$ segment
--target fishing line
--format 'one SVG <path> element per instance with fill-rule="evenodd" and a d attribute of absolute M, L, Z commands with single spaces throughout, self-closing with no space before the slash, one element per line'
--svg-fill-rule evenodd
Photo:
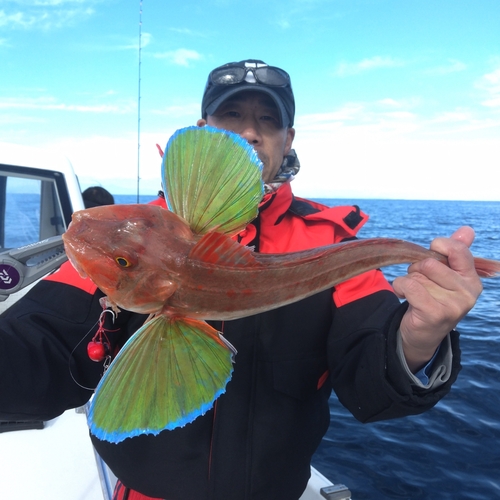
<path fill-rule="evenodd" d="M 73 374 L 71 367 L 71 361 L 75 359 L 74 354 L 75 352 L 82 343 L 94 329 L 98 325 L 97 333 L 92 337 L 94 338 L 102 333 L 106 331 L 117 331 L 115 330 L 105 330 L 103 327 L 105 314 L 109 312 L 112 316 L 113 325 L 116 318 L 116 314 L 110 309 L 104 309 L 101 313 L 98 319 L 72 350 L 68 359 L 68 366 L 70 375 L 73 380 L 78 386 L 87 390 L 94 391 L 97 387 L 89 387 L 85 386 L 78 382 Z M 103 375 L 111 363 L 111 355 L 108 354 L 104 360 L 103 365 L 104 370 Z"/>
<path fill-rule="evenodd" d="M 141 102 L 141 72 L 142 60 L 141 61 L 142 50 L 142 0 L 140 0 L 139 5 L 139 36 L 138 59 L 138 108 L 137 131 L 138 136 L 137 153 L 137 203 L 139 203 L 140 185 L 140 142 Z"/>

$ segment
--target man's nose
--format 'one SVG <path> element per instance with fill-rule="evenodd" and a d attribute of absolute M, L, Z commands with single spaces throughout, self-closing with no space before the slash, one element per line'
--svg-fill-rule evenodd
<path fill-rule="evenodd" d="M 253 121 L 246 121 L 243 125 L 239 133 L 240 136 L 246 140 L 249 144 L 254 145 L 260 144 L 261 140 L 261 136 L 260 131 L 258 125 Z"/>

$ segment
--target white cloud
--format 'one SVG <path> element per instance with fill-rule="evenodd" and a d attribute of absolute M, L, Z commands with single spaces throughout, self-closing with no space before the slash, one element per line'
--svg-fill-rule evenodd
<path fill-rule="evenodd" d="M 355 102 L 347 103 L 338 109 L 331 112 L 298 116 L 296 120 L 296 127 L 302 135 L 312 135 L 323 132 L 327 134 L 329 130 L 350 129 L 373 134 L 390 132 L 396 134 L 412 132 L 418 128 L 418 117 L 411 109 L 413 105 L 410 100 L 406 103 L 392 99 L 385 99 L 377 102 Z"/>
<path fill-rule="evenodd" d="M 35 24 L 36 20 L 33 16 L 29 18 L 21 12 L 19 12 L 8 14 L 4 10 L 0 10 L 0 27 L 6 26 L 13 27 L 21 27 L 25 28 Z"/>
<path fill-rule="evenodd" d="M 69 158 L 78 177 L 82 189 L 92 185 L 101 185 L 116 194 L 135 194 L 137 187 L 137 156 L 138 148 L 137 137 L 131 133 L 119 137 L 99 136 L 59 139 L 46 144 L 45 146 L 57 151 Z M 161 186 L 161 158 L 155 144 L 160 144 L 163 150 L 169 137 L 176 131 L 172 128 L 156 134 L 141 134 L 139 175 L 141 194 L 155 194 Z"/>
<path fill-rule="evenodd" d="M 125 43 L 116 45 L 109 44 L 104 47 L 98 46 L 99 50 L 132 50 L 137 51 L 139 48 L 139 37 L 135 37 L 130 39 Z M 152 41 L 153 37 L 151 33 L 145 32 L 141 32 L 141 49 L 143 49 L 149 45 Z"/>
<path fill-rule="evenodd" d="M 378 134 L 374 136 L 370 131 L 338 129 L 320 136 L 303 138 L 298 136 L 295 145 L 302 167 L 294 183 L 294 192 L 300 196 L 326 198 L 375 198 L 416 199 L 499 200 L 496 183 L 485 183 L 484 179 L 491 178 L 491 171 L 498 170 L 497 152 L 500 145 L 500 139 L 455 141 L 452 137 L 447 140 L 432 138 L 419 140 L 390 134 Z"/>
<path fill-rule="evenodd" d="M 484 137 L 493 137 L 499 134 L 495 131 L 500 127 L 500 117 L 497 113 L 481 108 L 476 109 L 468 107 L 458 108 L 441 111 L 430 114 L 426 111 L 425 102 L 420 99 L 409 99 L 397 100 L 390 98 L 386 98 L 372 102 L 364 101 L 346 103 L 336 109 L 321 113 L 296 116 L 296 128 L 300 136 L 308 137 L 317 134 L 327 134 L 331 132 L 350 131 L 354 134 L 371 134 L 374 138 L 379 136 L 404 137 L 411 139 L 435 137 L 455 137 L 458 142 L 467 138 L 467 134 L 477 131 L 483 131 Z M 500 95 L 491 101 L 491 107 L 500 105 Z"/>
<path fill-rule="evenodd" d="M 482 102 L 483 105 L 487 107 L 494 108 L 500 108 L 500 96 L 495 98 L 486 100 Z"/>
<path fill-rule="evenodd" d="M 338 122 L 342 123 L 354 120 L 362 115 L 365 109 L 364 105 L 361 103 L 347 103 L 338 109 L 330 112 L 302 115 L 297 117 L 297 127 L 307 127 L 313 125 L 330 124 Z"/>
<path fill-rule="evenodd" d="M 11 132 L 14 125 L 26 125 L 41 124 L 45 122 L 42 118 L 33 116 L 26 116 L 19 114 L 3 112 L 0 115 L 0 127 L 4 125 L 6 130 L 8 128 Z M 4 130 L 1 131 L 4 140 L 6 134 Z M 12 141 L 12 138 L 7 139 Z"/>
<path fill-rule="evenodd" d="M 485 178 L 491 177 L 491 172 L 498 169 L 498 151 L 500 147 L 500 137 L 496 131 L 500 128 L 500 117 L 480 109 L 452 109 L 429 116 L 425 111 L 424 103 L 417 100 L 396 100 L 389 97 L 378 101 L 349 103 L 325 113 L 296 116 L 297 133 L 294 145 L 303 167 L 294 182 L 296 194 L 310 197 L 329 198 L 471 199 L 499 200 L 496 183 L 484 183 Z M 496 73 L 485 80 L 491 83 L 497 82 Z"/>
<path fill-rule="evenodd" d="M 16 4 L 21 6 L 30 7 L 38 7 L 57 6 L 61 6 L 67 4 L 75 4 L 96 3 L 96 1 L 93 2 L 88 0 L 9 0 L 10 3 Z"/>
<path fill-rule="evenodd" d="M 286 19 L 281 19 L 276 22 L 276 23 L 280 28 L 285 30 L 290 28 L 291 27 L 291 23 Z"/>
<path fill-rule="evenodd" d="M 181 48 L 174 51 L 170 51 L 163 53 L 158 53 L 154 55 L 155 58 L 166 59 L 172 63 L 177 65 L 184 66 L 189 66 L 190 61 L 194 61 L 202 59 L 202 55 L 196 51 L 188 49 Z"/>
<path fill-rule="evenodd" d="M 104 51 L 110 52 L 121 51 L 128 51 L 137 52 L 139 49 L 139 36 L 127 37 L 122 37 L 111 34 L 104 43 L 100 40 L 91 42 L 85 46 L 88 50 L 101 52 Z M 140 41 L 141 45 L 141 49 L 143 49 L 151 44 L 153 40 L 153 35 L 147 32 L 142 32 Z"/>
<path fill-rule="evenodd" d="M 499 92 L 500 90 L 500 68 L 496 68 L 493 72 L 486 74 L 483 78 L 485 82 L 485 84 L 491 88 L 493 88 L 495 92 Z"/>
<path fill-rule="evenodd" d="M 136 105 L 94 105 L 68 104 L 62 103 L 53 98 L 44 97 L 42 98 L 0 98 L 0 109 L 23 110 L 61 111 L 68 111 L 90 113 L 127 113 L 134 109 Z"/>
<path fill-rule="evenodd" d="M 342 77 L 356 75 L 368 71 L 384 68 L 389 68 L 402 66 L 405 64 L 401 61 L 387 56 L 374 56 L 374 57 L 351 63 L 347 62 L 341 62 L 337 67 L 334 74 Z"/>
<path fill-rule="evenodd" d="M 294 145 L 303 166 L 294 183 L 296 195 L 323 198 L 475 199 L 498 199 L 497 184 L 484 182 L 498 166 L 497 152 L 500 147 L 500 137 L 478 139 L 453 128 L 454 120 L 465 125 L 472 121 L 459 111 L 439 116 L 445 123 L 441 124 L 426 120 L 409 109 L 395 109 L 391 102 L 383 109 L 379 103 L 353 103 L 330 113 L 297 117 L 297 135 Z M 82 188 L 97 184 L 113 188 L 114 193 L 135 193 L 137 180 L 137 137 L 132 131 L 116 137 L 97 136 L 53 139 L 48 145 L 68 156 L 81 180 Z M 154 194 L 160 186 L 160 159 L 155 144 L 159 144 L 163 148 L 176 127 L 162 125 L 158 127 L 159 132 L 141 135 L 140 159 L 141 194 Z M 448 130 L 449 134 L 441 135 L 442 130 Z"/>
<path fill-rule="evenodd" d="M 466 70 L 468 65 L 460 61 L 452 59 L 448 59 L 448 64 L 433 68 L 430 68 L 424 71 L 425 74 L 430 75 L 438 76 L 442 76 Z"/>
<path fill-rule="evenodd" d="M 493 71 L 482 76 L 476 84 L 476 87 L 485 93 L 487 97 L 481 104 L 487 107 L 500 107 L 500 66 Z"/>
<path fill-rule="evenodd" d="M 472 112 L 468 111 L 462 111 L 458 110 L 456 111 L 447 111 L 439 114 L 434 117 L 431 121 L 433 123 L 450 123 L 465 122 L 469 122 L 473 120 Z"/>
<path fill-rule="evenodd" d="M 0 27 L 7 27 L 11 29 L 39 29 L 44 30 L 64 27 L 86 19 L 95 12 L 91 5 L 99 2 L 99 0 L 88 1 L 84 0 L 37 0 L 33 1 L 11 0 L 6 4 L 11 4 L 8 10 L 0 9 Z"/>
<path fill-rule="evenodd" d="M 156 108 L 150 112 L 156 115 L 162 115 L 167 116 L 171 118 L 175 118 L 184 117 L 192 115 L 199 116 L 201 112 L 200 105 L 199 101 L 183 105 L 178 105 L 170 106 L 162 108 Z"/>
<path fill-rule="evenodd" d="M 400 108 L 402 105 L 402 103 L 401 102 L 391 98 L 385 98 L 378 101 L 381 105 L 383 105 L 396 108 Z"/>
<path fill-rule="evenodd" d="M 206 38 L 205 34 L 201 32 L 192 30 L 188 28 L 169 28 L 170 31 L 180 34 L 190 36 L 197 37 Z"/>

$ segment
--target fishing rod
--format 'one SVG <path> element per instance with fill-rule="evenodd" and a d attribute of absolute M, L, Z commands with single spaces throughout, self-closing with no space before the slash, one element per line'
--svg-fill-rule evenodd
<path fill-rule="evenodd" d="M 138 140 L 137 149 L 137 203 L 139 203 L 140 189 L 140 142 L 141 102 L 141 68 L 142 62 L 141 58 L 142 54 L 142 5 L 143 1 L 141 0 L 139 2 L 139 36 L 138 59 L 138 107 L 137 130 Z"/>
<path fill-rule="evenodd" d="M 61 235 L 48 238 L 41 241 L 17 248 L 2 251 L 0 254 L 0 302 L 5 301 L 9 295 L 14 293 L 33 283 L 60 266 L 67 259 Z"/>

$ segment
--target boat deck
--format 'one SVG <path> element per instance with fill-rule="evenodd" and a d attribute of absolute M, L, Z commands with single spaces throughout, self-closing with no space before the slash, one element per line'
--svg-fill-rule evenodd
<path fill-rule="evenodd" d="M 12 500 L 25 500 L 37 498 L 43 500 L 101 500 L 103 496 L 94 453 L 88 434 L 85 414 L 70 410 L 56 419 L 46 422 L 43 430 L 26 430 L 0 433 L 0 498 Z"/>
<path fill-rule="evenodd" d="M 110 500 L 115 480 L 113 475 L 96 454 L 89 438 L 84 408 L 75 410 L 68 410 L 59 417 L 45 423 L 42 429 L 19 430 L 0 433 L 0 498 L 12 500 L 29 500 L 35 498 L 42 500 Z M 344 486 L 339 484 L 335 485 L 312 467 L 308 488 L 299 500 L 350 500 L 350 491 Z"/>

